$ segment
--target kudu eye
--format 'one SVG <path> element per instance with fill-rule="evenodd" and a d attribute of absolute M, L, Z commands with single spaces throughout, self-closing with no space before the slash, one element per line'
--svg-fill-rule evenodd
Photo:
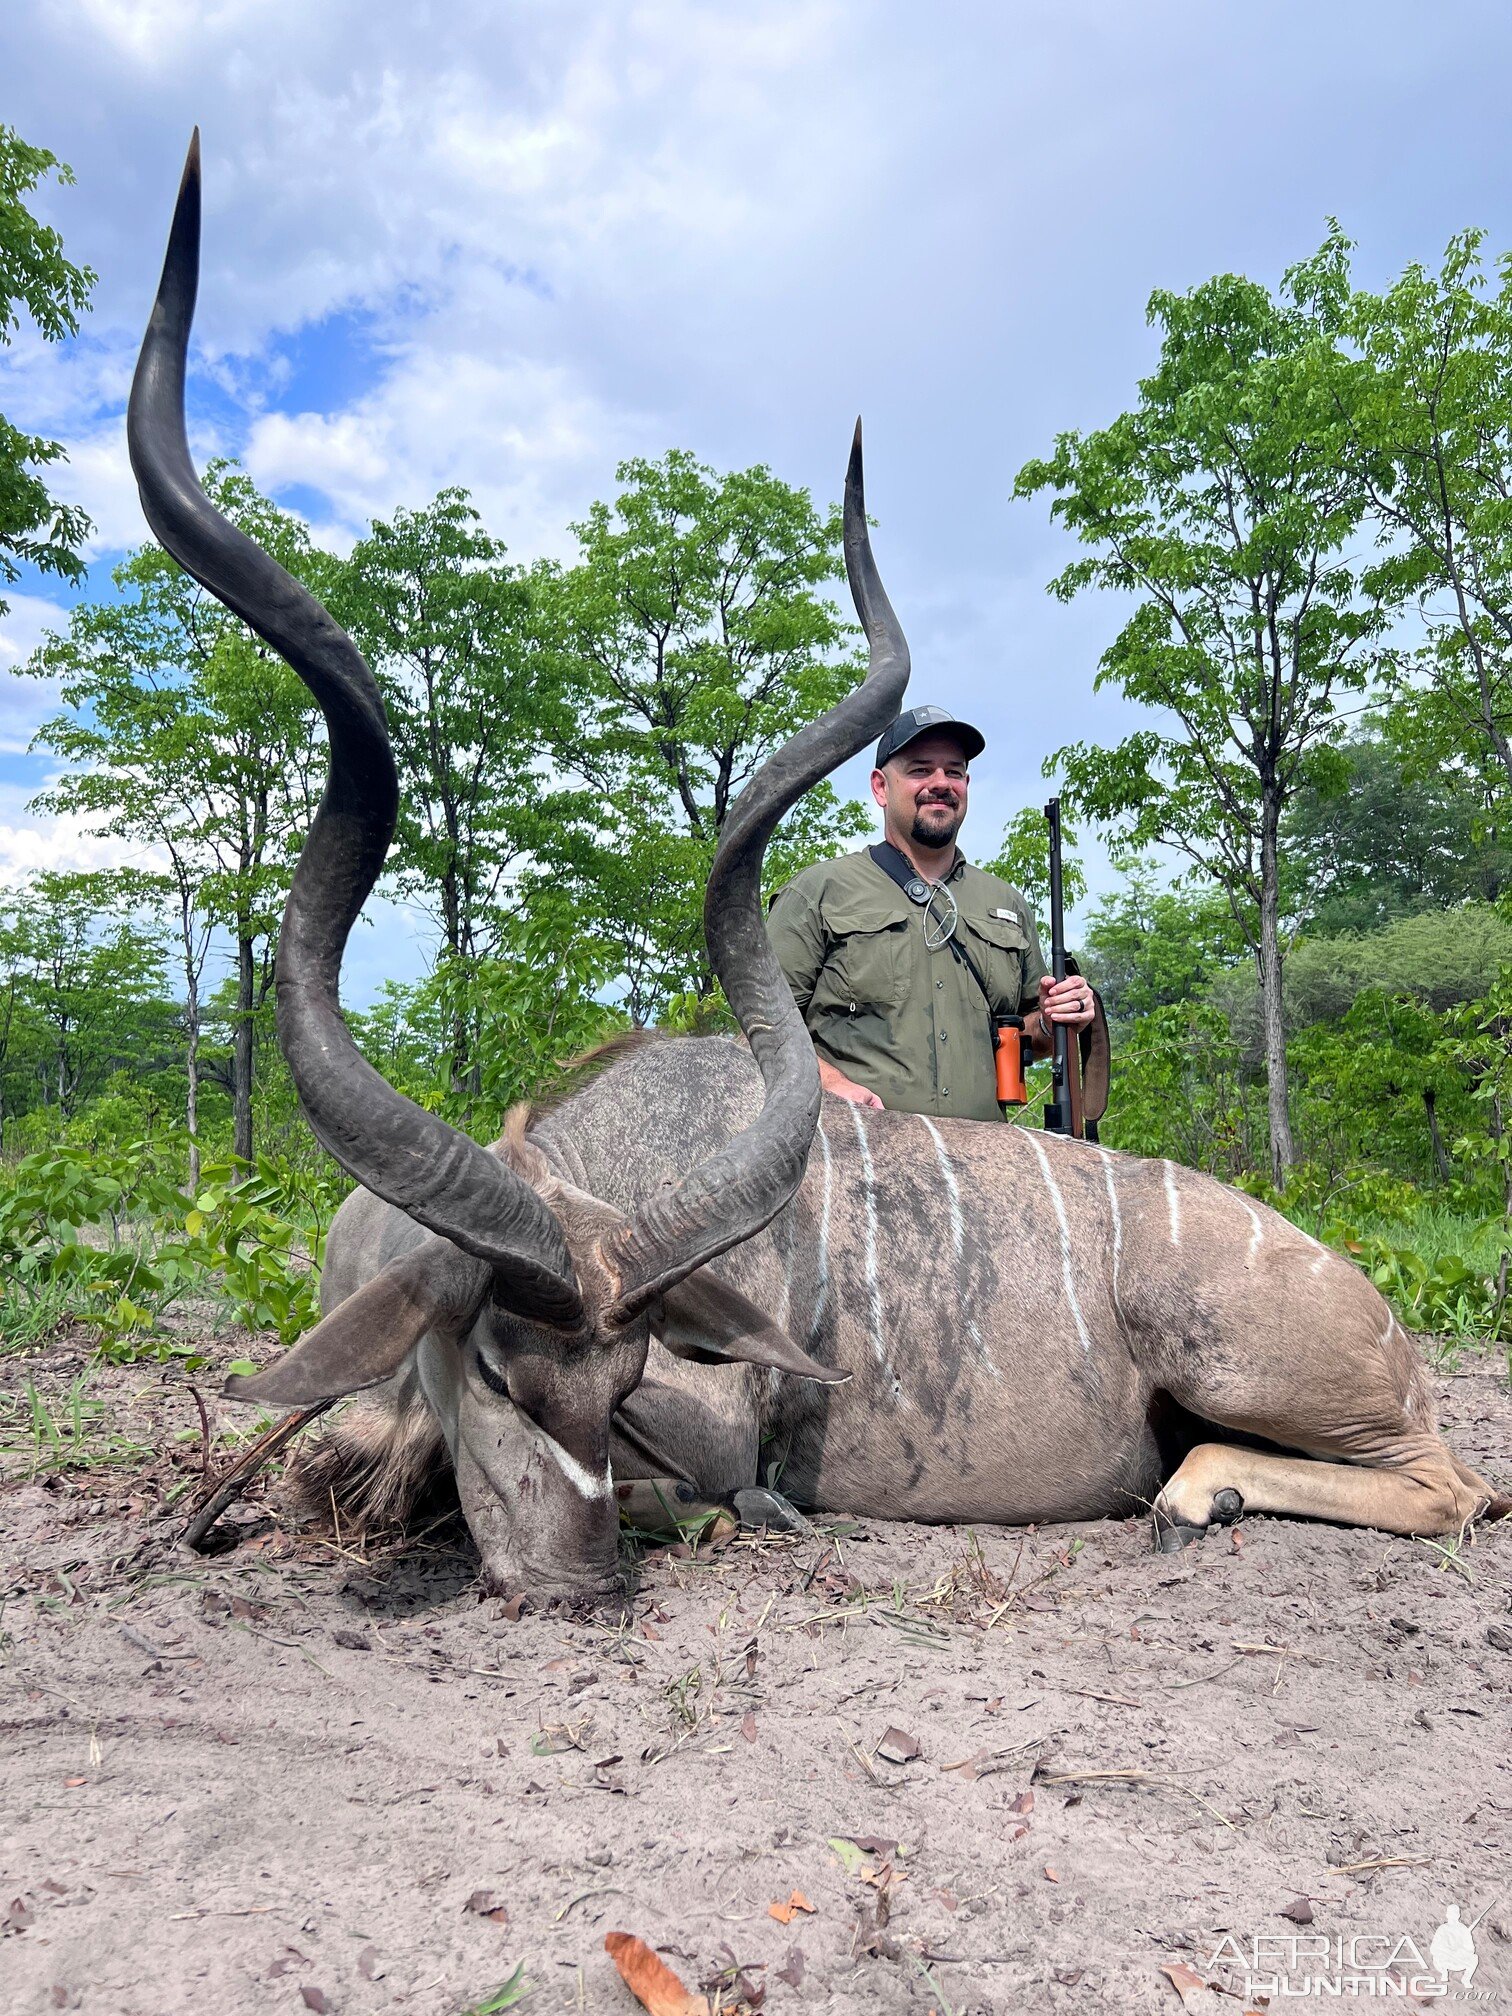
<path fill-rule="evenodd" d="M 505 1373 L 490 1362 L 488 1356 L 479 1348 L 475 1355 L 480 1376 L 489 1388 L 507 1399 L 513 1399 Z"/>

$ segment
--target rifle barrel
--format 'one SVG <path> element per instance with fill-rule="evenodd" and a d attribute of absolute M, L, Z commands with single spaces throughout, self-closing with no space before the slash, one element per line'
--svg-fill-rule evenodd
<path fill-rule="evenodd" d="M 1058 797 L 1050 800 L 1044 809 L 1049 828 L 1049 862 L 1052 977 L 1059 983 L 1067 977 L 1063 905 L 1060 805 Z M 1045 1111 L 1044 1124 L 1047 1131 L 1070 1134 L 1072 1127 L 1068 1090 L 1068 1057 L 1069 1033 L 1065 1024 L 1057 1022 L 1052 1025 L 1052 1087 Z"/>

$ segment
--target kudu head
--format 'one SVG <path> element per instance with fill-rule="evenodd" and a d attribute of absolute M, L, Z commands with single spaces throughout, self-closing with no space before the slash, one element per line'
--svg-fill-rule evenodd
<path fill-rule="evenodd" d="M 160 285 L 131 390 L 127 438 L 146 517 L 165 550 L 293 666 L 323 710 L 329 737 L 329 777 L 293 877 L 276 956 L 279 1040 L 314 1135 L 354 1179 L 432 1234 L 355 1292 L 269 1370 L 227 1381 L 232 1397 L 298 1407 L 357 1392 L 391 1377 L 419 1346 L 419 1376 L 444 1425 L 464 1510 L 491 1587 L 578 1600 L 618 1592 L 616 1509 L 609 1472 L 610 1419 L 641 1378 L 652 1332 L 680 1356 L 748 1361 L 819 1380 L 834 1378 L 739 1294 L 699 1269 L 768 1225 L 800 1184 L 821 1098 L 812 1046 L 766 937 L 759 889 L 763 854 L 776 824 L 812 785 L 880 733 L 897 714 L 908 675 L 908 650 L 875 570 L 865 520 L 859 423 L 846 482 L 845 549 L 852 590 L 871 647 L 863 685 L 772 755 L 729 812 L 711 872 L 704 913 L 710 958 L 762 1073 L 766 1097 L 756 1120 L 703 1161 L 690 1139 L 688 1172 L 629 1217 L 563 1182 L 523 1137 L 489 1151 L 392 1089 L 356 1049 L 338 1007 L 338 974 L 348 934 L 382 867 L 395 827 L 399 790 L 379 690 L 356 648 L 313 596 L 209 504 L 188 455 L 183 380 L 198 277 L 200 178 L 197 133 L 185 168 Z"/>

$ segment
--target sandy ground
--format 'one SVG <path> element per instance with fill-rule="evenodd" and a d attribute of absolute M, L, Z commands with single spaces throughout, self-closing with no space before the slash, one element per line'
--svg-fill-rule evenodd
<path fill-rule="evenodd" d="M 1014 1533 L 867 1523 L 800 1540 L 741 1537 L 712 1552 L 649 1552 L 625 1627 L 506 1615 L 477 1589 L 465 1537 L 446 1525 L 399 1545 L 288 1527 L 274 1489 L 242 1510 L 235 1550 L 207 1561 L 176 1544 L 183 1496 L 200 1464 L 194 1404 L 171 1376 L 140 1368 L 97 1375 L 96 1457 L 106 1428 L 154 1453 L 28 1478 L 30 1442 L 13 1414 L 0 1504 L 0 1702 L 6 1757 L 0 1812 L 0 2007 L 153 2016 L 167 2011 L 487 2011 L 521 1964 L 524 2010 L 636 2011 L 604 1948 L 606 1932 L 634 1932 L 716 2010 L 1233 2012 L 1267 2006 L 1236 1956 L 1303 1980 L 1328 1940 L 1367 1934 L 1353 1961 L 1378 1984 L 1389 1953 L 1409 1972 L 1455 1903 L 1480 1955 L 1467 2004 L 1512 2009 L 1512 1530 L 1487 1530 L 1465 1551 L 1255 1518 L 1171 1558 L 1153 1554 L 1141 1522 Z M 1512 1400 L 1491 1359 L 1440 1382 L 1445 1424 L 1464 1455 L 1504 1482 L 1512 1477 Z M 45 1367 L 0 1366 L 0 1390 L 65 1388 L 79 1364 L 55 1353 Z M 1397 2006 L 1433 2006 L 1436 1973 Z"/>

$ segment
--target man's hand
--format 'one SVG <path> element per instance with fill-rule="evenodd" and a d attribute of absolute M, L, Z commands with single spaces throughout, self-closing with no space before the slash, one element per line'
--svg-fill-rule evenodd
<path fill-rule="evenodd" d="M 873 1091 L 851 1080 L 826 1060 L 820 1059 L 818 1065 L 821 1084 L 824 1090 L 860 1106 L 879 1110 L 883 1110 L 883 1102 Z"/>
<path fill-rule="evenodd" d="M 1061 1023 L 1078 1030 L 1091 1025 L 1095 1015 L 1095 1005 L 1091 985 L 1081 976 L 1070 976 L 1059 984 L 1047 975 L 1041 977 L 1039 984 L 1039 1011 L 1042 1019 L 1047 1025 L 1052 1022 Z"/>

